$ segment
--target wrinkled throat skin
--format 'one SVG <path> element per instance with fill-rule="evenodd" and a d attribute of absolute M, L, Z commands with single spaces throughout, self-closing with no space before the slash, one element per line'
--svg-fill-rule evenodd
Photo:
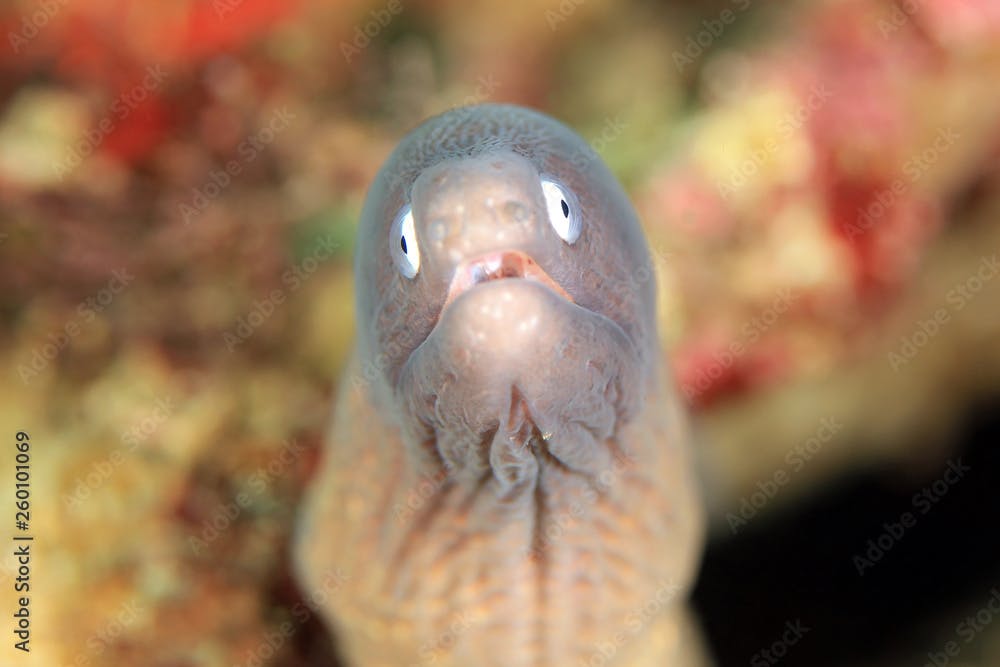
<path fill-rule="evenodd" d="M 295 543 L 296 570 L 305 598 L 329 624 L 346 665 L 369 667 L 415 665 L 531 667 L 596 664 L 635 667 L 700 664 L 696 635 L 684 619 L 684 598 L 694 576 L 703 538 L 703 519 L 691 464 L 685 418 L 657 345 L 653 269 L 640 226 L 620 186 L 581 138 L 548 116 L 514 106 L 486 105 L 451 111 L 428 121 L 405 138 L 380 172 L 364 206 L 356 251 L 357 349 L 342 381 L 321 469 L 309 487 Z"/>

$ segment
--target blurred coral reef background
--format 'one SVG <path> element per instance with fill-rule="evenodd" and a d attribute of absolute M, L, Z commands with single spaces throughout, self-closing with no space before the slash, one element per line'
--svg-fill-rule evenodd
<path fill-rule="evenodd" d="M 469 102 L 504 101 L 540 107 L 590 139 L 632 194 L 649 235 L 660 282 L 661 330 L 681 387 L 697 416 L 705 481 L 718 540 L 731 539 L 733 513 L 827 420 L 819 454 L 761 512 L 776 513 L 861 470 L 882 466 L 925 484 L 941 473 L 964 409 L 1000 390 L 1000 5 L 992 0 L 650 3 L 570 0 L 535 3 L 228 0 L 128 1 L 23 0 L 0 5 L 0 360 L 0 423 L 4 439 L 23 429 L 32 435 L 35 571 L 31 656 L 0 648 L 2 665 L 320 665 L 331 659 L 331 644 L 289 575 L 288 544 L 298 499 L 317 459 L 332 396 L 352 340 L 351 246 L 365 189 L 398 139 L 426 116 Z M 952 614 L 916 638 L 907 664 L 919 664 L 953 632 Z M 1000 665 L 1000 628 L 961 654 L 961 665 Z M 0 568 L 5 601 L 15 567 L 5 549 Z M 4 496 L 13 477 L 13 455 L 0 460 Z M 745 601 L 728 614 L 751 615 L 757 602 Z M 983 519 L 982 531 L 997 530 L 996 516 Z"/>

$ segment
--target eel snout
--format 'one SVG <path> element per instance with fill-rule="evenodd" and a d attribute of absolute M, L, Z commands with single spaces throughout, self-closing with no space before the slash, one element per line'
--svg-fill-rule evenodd
<path fill-rule="evenodd" d="M 561 240 L 550 230 L 538 170 L 527 160 L 511 152 L 503 151 L 489 156 L 455 158 L 427 168 L 414 183 L 412 194 L 414 221 L 429 276 L 447 279 L 462 267 L 477 267 L 491 273 L 498 268 L 525 273 L 524 259 L 536 265 L 550 265 L 557 257 Z"/>

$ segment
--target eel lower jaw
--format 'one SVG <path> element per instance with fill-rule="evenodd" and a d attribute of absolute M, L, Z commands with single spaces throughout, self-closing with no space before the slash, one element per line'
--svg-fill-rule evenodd
<path fill-rule="evenodd" d="M 569 302 L 574 302 L 573 298 L 529 255 L 521 251 L 510 250 L 489 253 L 463 262 L 456 267 L 451 281 L 443 308 L 447 308 L 455 298 L 478 285 L 490 281 L 506 279 L 521 279 L 532 280 L 544 285 Z"/>

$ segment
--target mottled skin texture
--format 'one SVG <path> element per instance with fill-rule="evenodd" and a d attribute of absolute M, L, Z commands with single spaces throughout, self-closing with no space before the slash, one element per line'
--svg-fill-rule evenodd
<path fill-rule="evenodd" d="M 357 350 L 342 384 L 324 462 L 308 493 L 296 545 L 297 570 L 304 589 L 331 625 L 345 661 L 352 667 L 396 667 L 412 665 L 525 667 L 595 665 L 639 667 L 695 664 L 694 640 L 683 618 L 684 598 L 695 571 L 702 540 L 702 518 L 691 468 L 684 417 L 659 351 L 655 326 L 655 284 L 644 236 L 624 192 L 594 152 L 577 135 L 545 115 L 512 106 L 482 105 L 453 111 L 429 120 L 405 138 L 380 172 L 365 204 L 356 251 Z M 540 181 L 550 177 L 569 191 L 583 231 L 570 245 L 550 225 Z M 393 259 L 392 223 L 410 204 L 422 262 L 415 278 L 404 278 Z M 501 255 L 538 266 L 538 271 L 452 287 L 454 278 L 479 258 Z"/>

